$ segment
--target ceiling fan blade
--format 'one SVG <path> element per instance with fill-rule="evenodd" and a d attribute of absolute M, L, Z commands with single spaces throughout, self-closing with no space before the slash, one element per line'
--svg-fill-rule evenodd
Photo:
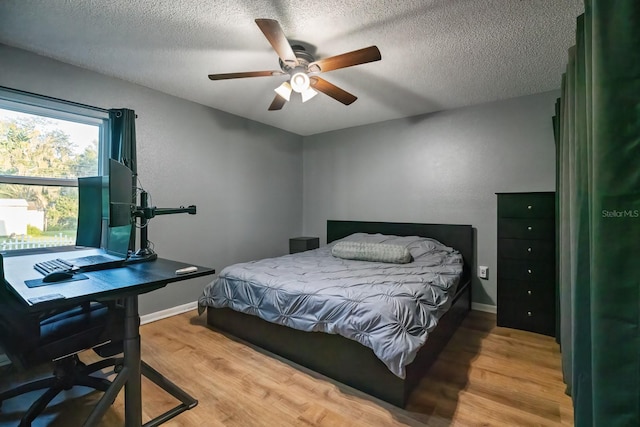
<path fill-rule="evenodd" d="M 348 92 L 317 76 L 310 77 L 310 85 L 315 89 L 325 94 L 346 105 L 352 104 L 357 98 L 357 97 Z"/>
<path fill-rule="evenodd" d="M 375 46 L 371 46 L 366 48 L 361 49 L 316 61 L 309 64 L 309 70 L 313 72 L 325 72 L 348 67 L 376 61 L 381 60 L 381 55 L 379 49 Z"/>
<path fill-rule="evenodd" d="M 277 94 L 276 95 L 268 109 L 270 111 L 281 110 L 287 101 L 284 98 Z"/>
<path fill-rule="evenodd" d="M 298 65 L 298 61 L 278 21 L 270 19 L 256 19 L 255 21 L 282 61 L 291 66 L 294 67 Z"/>
<path fill-rule="evenodd" d="M 281 71 L 257 71 L 253 72 L 243 72 L 233 73 L 211 74 L 207 77 L 212 80 L 220 80 L 241 78 L 254 77 L 272 76 L 285 74 Z"/>

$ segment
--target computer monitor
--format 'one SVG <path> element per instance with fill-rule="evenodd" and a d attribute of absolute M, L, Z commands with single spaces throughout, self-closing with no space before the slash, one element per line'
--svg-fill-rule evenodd
<path fill-rule="evenodd" d="M 98 176 L 78 178 L 78 217 L 76 239 L 76 246 L 93 247 L 100 248 L 103 241 L 102 233 L 103 221 L 107 219 L 108 212 L 106 208 L 106 197 L 108 185 L 107 177 Z"/>
<path fill-rule="evenodd" d="M 135 198 L 136 194 L 133 185 L 133 172 L 126 166 L 112 159 L 109 159 L 109 177 L 108 181 L 109 213 L 109 227 L 115 227 L 129 225 L 133 223 L 135 219 L 132 214 L 136 206 L 136 202 Z"/>
<path fill-rule="evenodd" d="M 88 247 L 101 247 L 114 254 L 126 255 L 129 248 L 130 237 L 135 219 L 133 213 L 135 206 L 135 190 L 133 186 L 133 174 L 131 170 L 117 161 L 110 159 L 108 176 L 78 178 L 79 209 L 76 245 Z"/>
<path fill-rule="evenodd" d="M 110 158 L 108 178 L 101 177 L 79 178 L 80 210 L 79 215 L 77 245 L 90 246 L 97 246 L 95 234 L 96 224 L 100 222 L 102 231 L 99 246 L 114 254 L 121 253 L 129 249 L 133 250 L 135 242 L 132 236 L 132 231 L 137 219 L 140 218 L 140 249 L 130 256 L 128 262 L 137 262 L 150 261 L 158 257 L 149 245 L 147 234 L 147 221 L 156 216 L 181 213 L 196 214 L 196 205 L 191 205 L 187 207 L 181 206 L 177 208 L 159 208 L 148 205 L 148 194 L 144 191 L 140 191 L 140 206 L 136 205 L 137 197 L 137 189 L 133 180 L 133 172 L 124 165 Z M 82 206 L 89 203 L 92 207 Z"/>
<path fill-rule="evenodd" d="M 131 235 L 135 219 L 133 213 L 136 207 L 136 193 L 133 183 L 133 172 L 123 164 L 112 159 L 109 159 L 108 197 L 109 205 L 108 225 L 105 248 L 107 252 L 113 255 L 127 256 L 131 245 Z"/>

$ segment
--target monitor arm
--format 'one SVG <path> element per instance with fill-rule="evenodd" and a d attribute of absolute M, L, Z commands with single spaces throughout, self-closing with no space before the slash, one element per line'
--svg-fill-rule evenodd
<path fill-rule="evenodd" d="M 187 207 L 173 208 L 141 207 L 143 206 L 138 206 L 133 213 L 135 217 L 142 218 L 147 220 L 159 215 L 173 214 L 182 213 L 187 213 L 192 215 L 196 214 L 196 205 L 191 205 Z"/>
<path fill-rule="evenodd" d="M 196 205 L 191 205 L 187 207 L 171 208 L 160 208 L 148 205 L 148 194 L 145 190 L 140 193 L 140 205 L 132 209 L 132 216 L 136 218 L 140 218 L 140 248 L 129 258 L 129 262 L 133 263 L 153 260 L 157 258 L 157 254 L 149 247 L 148 234 L 148 221 L 158 215 L 165 215 L 183 213 L 187 213 L 191 215 L 196 215 Z"/>

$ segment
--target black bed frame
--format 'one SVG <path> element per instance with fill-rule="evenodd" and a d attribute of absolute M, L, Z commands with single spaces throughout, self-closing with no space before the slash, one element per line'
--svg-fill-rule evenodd
<path fill-rule="evenodd" d="M 418 353 L 414 361 L 406 367 L 406 378 L 402 379 L 393 374 L 375 355 L 371 349 L 339 335 L 301 331 L 265 321 L 255 316 L 234 311 L 228 308 L 217 309 L 209 307 L 207 311 L 208 325 L 225 332 L 345 384 L 400 407 L 405 408 L 410 393 L 437 357 L 471 308 L 471 290 L 470 275 L 474 251 L 472 226 L 466 225 L 429 224 L 349 221 L 331 221 L 327 221 L 327 243 L 358 232 L 406 236 L 414 235 L 433 238 L 460 251 L 465 261 L 463 277 L 451 307 L 441 318 L 437 326 L 430 334 L 427 342 Z"/>

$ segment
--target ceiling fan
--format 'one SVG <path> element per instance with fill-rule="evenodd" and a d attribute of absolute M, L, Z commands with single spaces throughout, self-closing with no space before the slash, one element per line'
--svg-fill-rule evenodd
<path fill-rule="evenodd" d="M 279 57 L 280 70 L 211 74 L 207 76 L 212 80 L 220 80 L 253 77 L 288 75 L 291 77 L 275 89 L 276 95 L 268 109 L 269 111 L 280 110 L 289 99 L 293 90 L 301 95 L 303 103 L 317 95 L 317 91 L 321 92 L 348 106 L 358 98 L 350 93 L 317 76 L 320 73 L 376 61 L 381 59 L 380 51 L 375 45 L 328 58 L 317 60 L 301 46 L 297 45 L 291 46 L 278 22 L 271 19 L 256 19 L 255 21 Z"/>

